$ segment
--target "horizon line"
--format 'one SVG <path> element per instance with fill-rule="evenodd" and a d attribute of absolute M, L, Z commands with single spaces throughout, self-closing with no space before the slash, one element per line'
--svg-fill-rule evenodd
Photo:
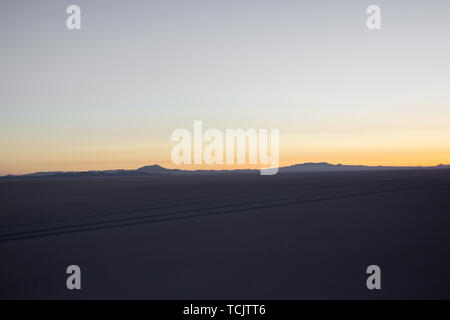
<path fill-rule="evenodd" d="M 116 168 L 114 169 L 100 169 L 78 170 L 66 170 L 34 171 L 26 173 L 18 174 L 7 173 L 7 174 L 0 176 L 1 177 L 20 176 L 24 176 L 36 174 L 53 173 L 82 173 L 97 172 L 120 171 L 136 171 L 143 168 L 148 167 L 157 167 L 161 168 L 165 170 L 176 170 L 188 172 L 208 171 L 212 172 L 213 171 L 254 171 L 263 170 L 269 168 L 250 168 L 218 169 L 207 169 L 203 168 L 197 169 L 171 168 L 161 166 L 160 164 L 155 163 L 151 164 L 143 165 L 133 169 Z M 279 166 L 278 169 L 286 168 L 303 165 L 316 165 L 343 166 L 347 166 L 373 168 L 434 168 L 442 166 L 450 166 L 450 164 L 441 163 L 434 165 L 371 165 L 355 164 L 333 163 L 322 161 L 318 162 L 310 162 L 296 163 L 289 165 Z"/>

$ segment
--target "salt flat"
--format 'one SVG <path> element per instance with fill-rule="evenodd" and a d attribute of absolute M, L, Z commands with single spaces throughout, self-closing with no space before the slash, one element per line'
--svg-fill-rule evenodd
<path fill-rule="evenodd" d="M 216 299 L 385 298 L 450 298 L 450 196 L 450 170 L 405 170 L 393 171 L 290 173 L 268 176 L 236 174 L 185 176 L 47 178 L 0 180 L 0 298 L 61 298 L 66 299 L 89 298 Z M 371 291 L 366 288 L 366 266 L 378 264 L 382 271 L 382 291 Z M 82 271 L 82 289 L 70 291 L 66 287 L 66 267 L 73 264 L 79 265 Z"/>

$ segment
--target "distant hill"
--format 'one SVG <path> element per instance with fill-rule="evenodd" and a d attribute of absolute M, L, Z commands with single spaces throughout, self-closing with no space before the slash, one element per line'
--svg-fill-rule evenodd
<path fill-rule="evenodd" d="M 118 170 L 102 170 L 80 171 L 61 171 L 39 172 L 21 175 L 8 175 L 0 177 L 0 179 L 27 178 L 58 177 L 78 177 L 101 176 L 140 176 L 163 175 L 197 175 L 201 174 L 205 175 L 220 174 L 259 174 L 259 170 L 246 169 L 242 170 L 192 170 L 170 169 L 165 168 L 158 165 L 144 166 L 134 170 L 116 169 Z M 332 164 L 325 162 L 309 163 L 298 164 L 280 168 L 278 173 L 315 172 L 359 171 L 388 170 L 401 170 L 428 169 L 432 170 L 443 169 L 450 169 L 450 165 L 441 164 L 436 166 L 374 166 L 352 165 Z"/>
<path fill-rule="evenodd" d="M 319 163 L 308 163 L 298 164 L 290 166 L 280 168 L 280 172 L 313 172 L 317 171 L 321 172 L 332 171 L 356 171 L 391 170 L 414 169 L 449 169 L 450 165 L 445 165 L 441 164 L 437 166 L 430 166 L 426 167 L 420 166 L 374 166 L 354 165 L 330 164 L 326 162 L 321 162 Z"/>
<path fill-rule="evenodd" d="M 183 170 L 175 169 L 167 169 L 162 167 L 158 165 L 149 165 L 151 166 L 146 166 L 136 169 L 135 171 L 140 173 L 149 174 L 178 174 L 183 173 Z"/>

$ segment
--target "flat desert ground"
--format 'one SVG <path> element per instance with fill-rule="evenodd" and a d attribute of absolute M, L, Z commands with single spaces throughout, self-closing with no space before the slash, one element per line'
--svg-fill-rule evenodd
<path fill-rule="evenodd" d="M 63 299 L 97 298 L 102 299 L 324 299 L 363 299 L 450 298 L 450 170 L 428 170 L 369 171 L 365 172 L 287 173 L 274 176 L 262 176 L 250 174 L 222 174 L 212 175 L 4 179 L 0 181 L 0 298 Z M 81 290 L 67 290 L 66 285 L 66 267 L 74 264 L 81 267 Z M 374 264 L 381 267 L 381 290 L 368 290 L 366 286 L 366 267 Z"/>

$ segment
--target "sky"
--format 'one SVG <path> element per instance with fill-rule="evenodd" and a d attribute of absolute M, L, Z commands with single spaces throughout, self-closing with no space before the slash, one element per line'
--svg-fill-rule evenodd
<path fill-rule="evenodd" d="M 129 169 L 156 163 L 169 168 L 180 167 L 171 163 L 170 152 L 175 143 L 170 140 L 171 133 L 178 128 L 192 129 L 195 120 L 201 120 L 206 128 L 277 128 L 280 132 L 280 165 L 308 162 L 378 165 L 434 165 L 450 162 L 450 17 L 450 1 L 378 0 L 307 1 L 293 0 L 210 0 L 107 1 L 99 0 L 47 1 L 1 0 L 0 8 L 0 175 L 56 170 Z M 81 7 L 81 30 L 66 29 L 66 7 L 74 3 Z M 373 3 L 381 8 L 381 30 L 368 31 L 366 8 Z M 195 170 L 203 165 L 184 167 Z"/>

